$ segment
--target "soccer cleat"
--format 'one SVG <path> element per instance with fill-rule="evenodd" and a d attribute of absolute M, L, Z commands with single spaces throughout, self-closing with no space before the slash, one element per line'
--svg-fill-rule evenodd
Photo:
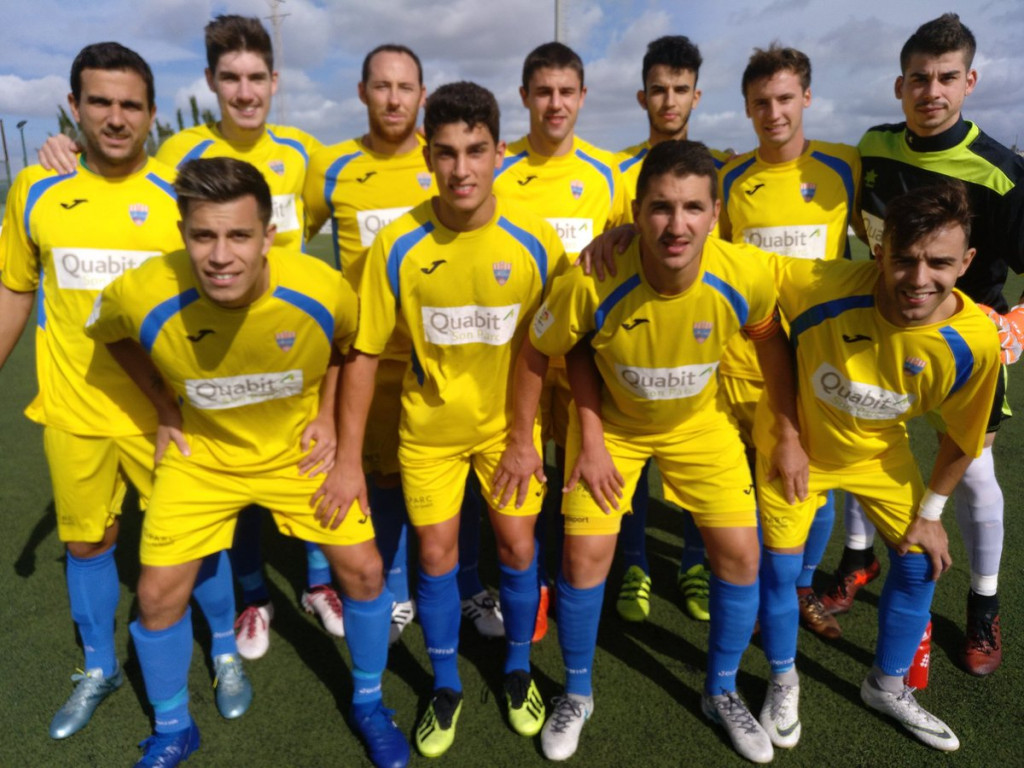
<path fill-rule="evenodd" d="M 398 602 L 393 603 L 391 614 L 391 621 L 389 633 L 389 646 L 394 645 L 398 640 L 405 629 L 416 615 L 416 606 L 413 600 Z"/>
<path fill-rule="evenodd" d="M 345 637 L 341 600 L 337 592 L 329 584 L 321 584 L 303 592 L 301 598 L 301 604 L 306 613 L 316 615 L 327 632 L 338 637 Z"/>
<path fill-rule="evenodd" d="M 871 562 L 867 567 L 847 572 L 836 569 L 833 584 L 820 599 L 826 611 L 831 615 L 845 613 L 851 609 L 855 595 L 865 585 L 878 578 L 881 568 L 879 561 L 874 556 Z"/>
<path fill-rule="evenodd" d="M 245 672 L 241 661 L 232 654 L 223 654 L 213 657 L 215 698 L 218 710 L 225 719 L 234 719 L 242 716 L 248 709 L 252 701 L 253 693 L 251 682 Z"/>
<path fill-rule="evenodd" d="M 462 618 L 471 620 L 477 631 L 483 638 L 499 638 L 505 636 L 503 618 L 498 601 L 485 589 L 469 598 L 461 601 L 461 608 Z"/>
<path fill-rule="evenodd" d="M 438 757 L 448 750 L 454 742 L 457 722 L 460 714 L 463 700 L 463 694 L 450 688 L 442 688 L 435 691 L 430 704 L 416 728 L 415 741 L 418 752 L 427 757 Z"/>
<path fill-rule="evenodd" d="M 907 686 L 898 694 L 880 690 L 869 678 L 865 678 L 860 689 L 862 701 L 870 708 L 894 718 L 905 728 L 926 745 L 942 751 L 956 751 L 959 747 L 959 740 L 947 725 L 922 707 L 913 696 L 914 689 Z"/>
<path fill-rule="evenodd" d="M 566 760 L 576 752 L 583 726 L 593 713 L 594 703 L 592 696 L 586 697 L 575 694 L 566 694 L 552 698 L 552 713 L 545 724 L 541 734 L 542 751 L 547 759 L 559 761 Z"/>
<path fill-rule="evenodd" d="M 77 684 L 65 703 L 54 716 L 49 727 L 49 736 L 54 739 L 64 739 L 81 730 L 90 720 L 95 710 L 102 701 L 122 685 L 124 678 L 120 665 L 116 665 L 114 673 L 108 677 L 104 677 L 100 668 L 96 668 L 86 671 L 80 671 L 71 677 Z"/>
<path fill-rule="evenodd" d="M 993 672 L 1000 666 L 1002 659 L 1002 646 L 999 614 L 995 612 L 984 612 L 973 614 L 968 611 L 965 645 L 963 651 L 962 662 L 967 671 L 973 675 L 984 676 Z"/>
<path fill-rule="evenodd" d="M 236 633 L 236 642 L 239 655 L 246 659 L 252 660 L 257 659 L 265 655 L 269 647 L 269 625 L 274 615 L 273 603 L 268 602 L 262 605 L 251 604 L 245 607 L 236 620 L 234 626 Z"/>
<path fill-rule="evenodd" d="M 539 589 L 540 593 L 534 633 L 530 641 L 536 643 L 543 639 L 546 635 L 548 630 L 548 617 L 551 593 L 548 586 L 542 584 Z"/>
<path fill-rule="evenodd" d="M 354 727 L 365 745 L 371 761 L 376 768 L 405 768 L 410 760 L 410 748 L 406 738 L 393 720 L 394 711 L 385 708 L 381 702 L 377 702 L 377 706 L 368 714 L 360 718 L 353 713 Z"/>
<path fill-rule="evenodd" d="M 825 608 L 821 600 L 811 587 L 799 588 L 797 590 L 800 620 L 801 625 L 818 636 L 832 640 L 837 639 L 842 636 L 842 630 L 838 622 Z"/>
<path fill-rule="evenodd" d="M 699 621 L 710 621 L 709 602 L 709 591 L 710 571 L 702 564 L 696 564 L 686 571 L 680 571 L 677 576 L 677 585 L 684 598 L 684 607 L 688 615 L 692 618 Z"/>
<path fill-rule="evenodd" d="M 650 614 L 650 598 L 652 582 L 650 576 L 644 572 L 640 566 L 632 565 L 627 570 L 624 576 L 616 604 L 616 610 L 622 619 L 632 622 L 643 622 Z"/>
<path fill-rule="evenodd" d="M 759 721 L 775 747 L 784 748 L 792 748 L 798 743 L 802 729 L 798 714 L 799 685 L 783 685 L 769 680 L 768 691 L 760 714 Z"/>
<path fill-rule="evenodd" d="M 737 753 L 754 763 L 769 763 L 773 758 L 774 752 L 771 740 L 766 732 L 750 712 L 743 700 L 735 691 L 712 696 L 705 694 L 702 698 L 702 709 L 706 717 L 724 727 Z"/>
<path fill-rule="evenodd" d="M 505 697 L 508 709 L 509 722 L 515 732 L 522 736 L 531 737 L 540 732 L 544 724 L 545 706 L 534 681 L 528 671 L 515 670 L 504 677 L 504 685 Z"/>
<path fill-rule="evenodd" d="M 185 760 L 200 747 L 200 733 L 194 722 L 189 727 L 172 733 L 155 733 L 139 744 L 144 751 L 143 757 L 135 764 L 135 768 L 173 768 Z"/>

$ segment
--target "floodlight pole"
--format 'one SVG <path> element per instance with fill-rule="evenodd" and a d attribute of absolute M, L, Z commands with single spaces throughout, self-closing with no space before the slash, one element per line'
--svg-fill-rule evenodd
<path fill-rule="evenodd" d="M 22 150 L 23 154 L 23 168 L 27 168 L 28 164 L 27 152 L 24 137 L 24 127 L 27 123 L 27 120 L 21 120 L 15 125 L 19 130 Z"/>
<path fill-rule="evenodd" d="M 555 0 L 555 41 L 564 43 L 565 39 L 564 25 L 563 0 Z"/>
<path fill-rule="evenodd" d="M 4 120 L 0 119 L 0 141 L 2 141 L 2 145 L 7 185 L 8 189 L 10 188 L 12 182 L 10 168 L 9 157 L 3 121 Z"/>

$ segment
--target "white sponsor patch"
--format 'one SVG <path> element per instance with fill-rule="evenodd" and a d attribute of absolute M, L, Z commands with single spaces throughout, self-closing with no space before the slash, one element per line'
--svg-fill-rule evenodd
<path fill-rule="evenodd" d="M 540 338 L 554 322 L 554 316 L 548 308 L 545 301 L 538 310 L 533 319 L 533 329 L 535 337 Z"/>
<path fill-rule="evenodd" d="M 567 252 L 573 254 L 578 253 L 594 239 L 595 235 L 593 221 L 588 218 L 547 218 L 548 222 L 555 228 Z"/>
<path fill-rule="evenodd" d="M 875 215 L 864 211 L 863 218 L 869 245 L 873 253 L 876 246 L 881 246 L 884 226 L 884 219 Z"/>
<path fill-rule="evenodd" d="M 187 379 L 185 383 L 187 395 L 190 403 L 197 408 L 207 410 L 218 410 L 232 408 L 279 399 L 301 394 L 303 387 L 303 373 L 300 368 L 281 372 L 248 374 L 236 376 L 201 379 Z"/>
<path fill-rule="evenodd" d="M 284 195 L 274 195 L 272 201 L 272 223 L 275 224 L 279 233 L 288 232 L 298 230 L 300 226 L 296 208 L 295 197 L 292 193 Z"/>
<path fill-rule="evenodd" d="M 793 257 L 809 259 L 823 259 L 826 255 L 828 225 L 801 225 L 799 226 L 784 226 L 749 228 L 744 230 L 744 241 L 761 249 Z"/>
<path fill-rule="evenodd" d="M 915 395 L 894 392 L 872 385 L 852 381 L 829 364 L 823 363 L 812 376 L 813 389 L 818 399 L 857 418 L 872 420 L 887 420 L 899 418 L 911 408 L 915 401 Z"/>
<path fill-rule="evenodd" d="M 650 400 L 660 400 L 681 399 L 691 397 L 702 392 L 710 380 L 714 378 L 719 362 L 715 361 L 710 363 L 690 365 L 668 368 L 648 368 L 616 364 L 615 369 L 617 378 L 622 386 L 639 397 Z"/>
<path fill-rule="evenodd" d="M 371 246 L 378 232 L 411 209 L 409 206 L 384 209 L 376 209 L 356 212 L 361 245 L 365 247 Z"/>
<path fill-rule="evenodd" d="M 519 304 L 498 307 L 484 307 L 471 305 L 456 307 L 421 307 L 426 340 L 439 345 L 450 345 L 476 343 L 482 343 L 496 346 L 505 344 L 512 339 L 516 328 L 520 308 Z"/>
<path fill-rule="evenodd" d="M 58 285 L 63 290 L 74 290 L 100 291 L 108 284 L 125 272 L 138 266 L 151 257 L 160 255 L 160 251 L 139 251 L 81 248 L 54 248 L 52 253 Z"/>

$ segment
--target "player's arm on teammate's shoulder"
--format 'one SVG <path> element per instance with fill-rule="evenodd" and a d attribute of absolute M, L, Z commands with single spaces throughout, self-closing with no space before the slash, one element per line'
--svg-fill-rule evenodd
<path fill-rule="evenodd" d="M 38 151 L 38 162 L 44 169 L 57 172 L 63 175 L 74 172 L 77 165 L 77 154 L 82 151 L 82 147 L 71 138 L 63 133 L 58 134 L 48 137 Z"/>
<path fill-rule="evenodd" d="M 27 324 L 35 298 L 35 292 L 14 291 L 0 281 L 0 369 L 2 369 Z"/>
<path fill-rule="evenodd" d="M 334 465 L 337 447 L 336 412 L 336 404 L 338 396 L 338 386 L 343 357 L 337 347 L 332 345 L 330 362 L 321 385 L 320 406 L 317 414 L 303 431 L 300 442 L 300 447 L 306 454 L 299 463 L 299 471 L 312 477 L 329 471 Z"/>
<path fill-rule="evenodd" d="M 594 274 L 599 281 L 604 281 L 606 274 L 613 276 L 617 275 L 616 257 L 624 253 L 631 243 L 636 235 L 636 230 L 633 224 L 623 224 L 606 231 L 599 235 L 581 251 L 576 261 L 577 265 L 581 266 L 587 275 Z"/>

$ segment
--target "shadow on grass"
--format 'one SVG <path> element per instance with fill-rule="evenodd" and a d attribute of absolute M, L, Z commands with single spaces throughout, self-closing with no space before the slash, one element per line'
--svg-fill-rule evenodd
<path fill-rule="evenodd" d="M 47 505 L 38 521 L 32 529 L 14 564 L 15 573 L 22 578 L 29 578 L 36 572 L 36 552 L 40 545 L 52 534 L 56 531 L 56 518 L 54 502 L 51 500 Z"/>

